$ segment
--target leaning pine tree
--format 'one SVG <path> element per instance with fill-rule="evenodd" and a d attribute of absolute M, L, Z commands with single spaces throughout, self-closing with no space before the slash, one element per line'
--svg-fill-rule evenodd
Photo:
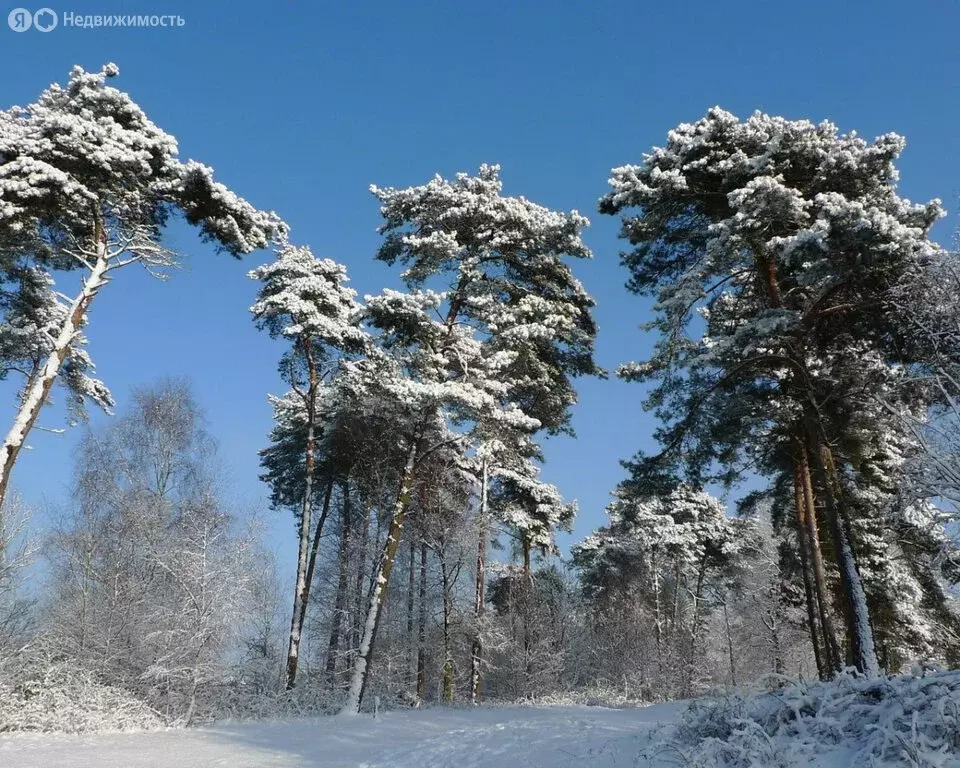
<path fill-rule="evenodd" d="M 790 450 L 793 460 L 807 552 L 819 544 L 816 516 L 821 501 L 839 576 L 839 595 L 846 627 L 847 661 L 869 676 L 878 673 L 877 653 L 854 538 L 857 511 L 850 497 L 856 446 L 843 412 L 854 408 L 870 375 L 857 377 L 838 373 L 912 363 L 910 347 L 892 342 L 898 330 L 884 299 L 890 289 L 939 251 L 927 233 L 942 212 L 938 201 L 918 206 L 897 196 L 895 162 L 905 142 L 892 133 L 869 143 L 853 134 L 840 135 L 832 124 L 789 120 L 757 113 L 744 122 L 718 108 L 696 123 L 680 125 L 639 164 L 614 169 L 610 193 L 600 200 L 601 212 L 622 215 L 622 235 L 635 247 L 622 257 L 631 274 L 630 290 L 657 296 L 656 319 L 649 325 L 661 335 L 654 355 L 646 363 L 624 366 L 621 376 L 657 382 L 648 402 L 664 423 L 658 434 L 664 451 L 656 457 L 639 457 L 633 466 L 637 481 L 663 473 L 665 466 L 683 465 L 694 482 L 719 464 L 731 481 L 742 467 L 777 450 Z M 830 659 L 835 670 L 842 660 Z"/>
<path fill-rule="evenodd" d="M 177 257 L 162 244 L 162 229 L 172 215 L 180 215 L 226 252 L 237 256 L 266 246 L 286 228 L 275 215 L 259 211 L 214 180 L 211 169 L 193 161 L 180 162 L 175 139 L 158 128 L 127 95 L 105 83 L 119 72 L 111 63 L 94 75 L 75 67 L 66 86 L 51 85 L 34 104 L 0 112 L 0 266 L 8 276 L 11 269 L 76 270 L 82 274 L 80 290 L 49 315 L 57 320 L 38 331 L 43 335 L 32 346 L 43 351 L 42 363 L 29 369 L 15 419 L 0 448 L 0 505 L 6 495 L 11 471 L 63 366 L 74 369 L 86 366 L 81 335 L 92 302 L 119 269 L 135 263 L 157 271 L 174 264 Z M 105 406 L 110 399 L 102 383 L 79 379 L 80 393 Z M 49 291 L 36 294 L 49 302 Z"/>
<path fill-rule="evenodd" d="M 341 356 L 363 352 L 368 338 L 359 325 L 360 314 L 354 291 L 347 287 L 346 268 L 329 259 L 317 259 L 308 248 L 285 244 L 280 249 L 275 261 L 251 271 L 250 277 L 262 283 L 257 300 L 251 309 L 257 324 L 275 338 L 284 338 L 293 343 L 280 365 L 281 376 L 291 389 L 287 397 L 274 399 L 275 413 L 278 423 L 273 435 L 280 449 L 297 469 L 291 482 L 290 472 L 269 472 L 266 479 L 273 480 L 275 504 L 296 500 L 299 514 L 299 542 L 297 574 L 288 647 L 286 686 L 292 689 L 296 680 L 301 635 L 309 586 L 311 526 L 318 449 L 322 438 L 320 405 L 328 380 L 336 373 Z M 327 484 L 324 506 L 324 518 L 330 502 L 332 481 Z M 321 532 L 319 528 L 314 536 L 317 544 Z"/>

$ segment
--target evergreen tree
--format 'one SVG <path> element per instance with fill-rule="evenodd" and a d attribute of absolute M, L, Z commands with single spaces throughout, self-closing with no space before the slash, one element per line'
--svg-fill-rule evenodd
<path fill-rule="evenodd" d="M 623 215 L 623 235 L 635 247 L 622 258 L 631 272 L 630 289 L 657 295 L 657 318 L 649 325 L 661 334 L 654 356 L 644 364 L 625 366 L 620 373 L 629 379 L 658 381 L 649 401 L 665 424 L 657 434 L 665 448 L 658 461 L 643 457 L 634 465 L 639 477 L 657 465 L 683 463 L 694 480 L 719 462 L 728 481 L 761 454 L 792 443 L 796 470 L 802 484 L 808 532 L 816 532 L 815 495 L 823 500 L 839 574 L 849 661 L 867 675 L 877 674 L 878 664 L 863 580 L 857 562 L 853 506 L 843 480 L 852 461 L 842 412 L 856 408 L 864 390 L 838 387 L 838 380 L 868 380 L 910 360 L 910 350 L 896 343 L 898 327 L 884 300 L 886 293 L 939 250 L 927 233 L 942 211 L 938 201 L 918 206 L 897 195 L 895 161 L 905 142 L 893 133 L 868 143 L 854 134 L 842 135 L 828 121 L 817 125 L 757 113 L 745 121 L 714 108 L 700 121 L 671 130 L 665 147 L 654 149 L 641 164 L 614 169 L 611 192 L 600 201 L 601 212 Z"/>
<path fill-rule="evenodd" d="M 436 278 L 446 283 L 447 323 L 474 328 L 489 352 L 501 352 L 508 361 L 498 374 L 505 385 L 504 398 L 538 423 L 529 431 L 570 432 L 570 407 L 577 401 L 572 377 L 602 374 L 592 359 L 596 327 L 590 313 L 594 303 L 564 259 L 591 256 L 579 233 L 589 222 L 576 211 L 567 214 L 550 210 L 521 197 L 504 197 L 498 166 L 482 165 L 477 176 L 460 173 L 451 181 L 437 176 L 425 185 L 401 189 L 372 187 L 382 206 L 384 243 L 377 256 L 381 260 L 406 267 L 403 277 L 415 289 Z M 481 483 L 475 617 L 478 633 L 483 609 L 484 573 L 490 467 L 482 449 L 476 471 Z M 502 439 L 496 428 L 477 421 L 475 444 L 492 439 L 503 445 L 517 445 L 517 438 Z M 473 698 L 478 697 L 482 642 L 478 634 L 474 641 Z M 507 465 L 539 457 L 539 448 L 527 445 Z M 531 519 L 522 526 L 532 531 L 538 524 Z M 534 469 L 519 469 L 529 475 Z"/>
<path fill-rule="evenodd" d="M 27 381 L 14 422 L 0 448 L 0 504 L 6 493 L 12 468 L 65 362 L 76 386 L 86 387 L 82 394 L 107 402 L 103 386 L 79 375 L 91 366 L 78 340 L 93 300 L 121 267 L 138 263 L 153 271 L 173 265 L 176 256 L 162 244 L 162 230 L 172 215 L 179 215 L 222 249 L 236 256 L 261 248 L 286 228 L 275 216 L 258 210 L 213 179 L 212 169 L 195 162 L 180 162 L 175 139 L 158 128 L 128 96 L 105 83 L 118 74 L 117 66 L 110 64 L 94 75 L 75 67 L 66 86 L 51 85 L 33 105 L 0 111 L 0 239 L 5 277 L 11 269 L 78 270 L 83 274 L 80 291 L 55 311 L 55 324 L 38 330 L 44 337 L 27 343 L 35 349 L 48 346 L 41 364 Z M 50 292 L 41 291 L 34 297 L 49 305 Z"/>
<path fill-rule="evenodd" d="M 316 259 L 310 250 L 286 244 L 281 248 L 275 261 L 252 271 L 250 277 L 262 282 L 257 301 L 251 309 L 257 324 L 273 336 L 292 340 L 293 346 L 281 364 L 281 374 L 292 390 L 286 397 L 273 399 L 276 425 L 272 435 L 276 450 L 264 458 L 269 471 L 264 478 L 273 482 L 273 503 L 291 500 L 290 469 L 303 467 L 293 480 L 299 510 L 299 554 L 288 651 L 286 685 L 292 689 L 296 680 L 301 634 L 318 542 L 329 507 L 334 478 L 328 479 L 322 513 L 314 538 L 314 556 L 310 558 L 311 525 L 319 438 L 326 437 L 321 418 L 333 405 L 322 408 L 323 395 L 331 392 L 325 381 L 335 374 L 339 355 L 363 352 L 368 339 L 359 325 L 360 314 L 353 290 L 348 288 L 345 268 L 329 259 Z M 287 461 L 275 464 L 277 452 Z M 289 462 L 291 450 L 296 460 Z"/>

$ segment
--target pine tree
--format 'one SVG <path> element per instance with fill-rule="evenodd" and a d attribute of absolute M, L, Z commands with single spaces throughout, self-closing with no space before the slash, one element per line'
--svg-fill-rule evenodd
<path fill-rule="evenodd" d="M 502 354 L 507 362 L 498 375 L 506 385 L 503 397 L 538 422 L 533 431 L 570 432 L 570 407 L 577 401 L 572 377 L 602 374 L 593 361 L 593 341 L 597 330 L 590 312 L 594 303 L 567 265 L 566 258 L 589 258 L 590 252 L 579 235 L 589 221 L 576 212 L 555 212 L 523 198 L 503 196 L 498 166 L 482 165 L 477 176 L 460 173 L 451 181 L 437 176 L 425 185 L 401 189 L 372 187 L 382 206 L 384 243 L 377 258 L 405 266 L 404 279 L 414 289 L 437 277 L 447 283 L 447 324 L 474 327 L 488 349 Z M 487 531 L 489 465 L 480 460 L 475 467 L 481 483 L 475 619 L 478 633 L 483 609 L 485 539 Z M 473 698 L 478 697 L 482 642 L 478 634 L 474 641 Z M 495 425 L 476 422 L 476 445 L 499 438 Z M 539 448 L 524 452 L 523 459 L 539 456 Z"/>
<path fill-rule="evenodd" d="M 692 694 L 711 582 L 733 566 L 750 544 L 743 525 L 728 518 L 722 503 L 705 492 L 681 485 L 664 494 L 646 494 L 627 481 L 618 488 L 608 509 L 610 525 L 593 533 L 573 549 L 574 562 L 579 568 L 588 596 L 595 601 L 609 600 L 610 594 L 629 589 L 634 579 L 641 583 L 641 598 L 648 607 L 652 621 L 660 684 L 668 687 L 680 682 L 678 693 L 686 697 Z"/>
<path fill-rule="evenodd" d="M 280 249 L 275 261 L 252 271 L 250 277 L 262 282 L 257 301 L 251 309 L 257 324 L 273 336 L 292 340 L 293 346 L 281 365 L 281 374 L 293 391 L 284 398 L 273 398 L 276 426 L 272 437 L 280 452 L 292 451 L 296 460 L 291 464 L 303 472 L 294 472 L 295 495 L 299 503 L 299 554 L 288 651 L 286 685 L 292 689 L 296 680 L 301 635 L 318 543 L 329 508 L 334 478 L 328 478 L 320 521 L 313 538 L 314 548 L 310 558 L 311 529 L 318 441 L 325 436 L 320 411 L 334 411 L 333 402 L 322 408 L 321 400 L 336 391 L 325 383 L 336 372 L 339 356 L 363 351 L 368 339 L 359 325 L 360 314 L 354 291 L 348 288 L 345 268 L 329 259 L 316 259 L 309 249 L 286 244 Z M 290 464 L 273 465 L 276 452 L 264 458 L 273 471 L 265 479 L 274 481 L 274 502 L 279 502 L 290 489 L 282 480 L 289 480 Z"/>
<path fill-rule="evenodd" d="M 877 674 L 878 665 L 863 580 L 856 560 L 852 507 L 842 478 L 852 459 L 837 449 L 846 432 L 836 408 L 855 407 L 858 390 L 838 390 L 834 376 L 841 370 L 862 370 L 876 359 L 884 368 L 909 361 L 909 351 L 890 344 L 897 326 L 883 299 L 887 291 L 939 250 L 928 238 L 929 228 L 942 213 L 938 200 L 918 206 L 897 196 L 895 161 L 905 143 L 893 133 L 868 144 L 854 134 L 840 135 L 833 124 L 786 120 L 757 113 L 743 123 L 725 111 L 713 108 L 701 121 L 671 130 L 666 147 L 653 149 L 641 165 L 616 168 L 611 179 L 613 190 L 601 200 L 601 212 L 623 215 L 623 235 L 636 247 L 622 257 L 631 272 L 630 289 L 658 295 L 657 319 L 649 325 L 662 335 L 651 361 L 622 369 L 626 378 L 659 381 L 649 400 L 666 425 L 658 432 L 668 464 L 682 454 L 691 478 L 697 479 L 716 460 L 733 480 L 741 466 L 791 440 L 796 445 L 795 460 L 804 484 L 823 500 L 839 573 L 849 661 L 867 675 Z M 641 475 L 652 463 L 642 456 L 636 466 Z M 807 493 L 806 515 L 814 515 L 816 507 Z"/>
<path fill-rule="evenodd" d="M 61 308 L 59 322 L 43 331 L 50 349 L 23 393 L 16 418 L 0 449 L 0 504 L 7 492 L 11 470 L 66 360 L 71 360 L 76 385 L 86 381 L 95 399 L 106 397 L 102 386 L 76 377 L 84 366 L 90 368 L 77 341 L 93 300 L 121 267 L 137 264 L 159 271 L 172 264 L 176 256 L 162 244 L 161 233 L 171 215 L 179 214 L 222 249 L 236 256 L 261 248 L 286 227 L 272 214 L 261 212 L 213 179 L 212 169 L 195 162 L 180 162 L 174 138 L 160 130 L 126 94 L 106 85 L 106 80 L 119 74 L 116 65 L 110 64 L 94 75 L 75 67 L 66 86 L 51 85 L 33 105 L 0 111 L 0 240 L 4 245 L 4 270 L 9 270 L 11 262 L 21 268 L 40 267 L 46 270 L 79 270 L 83 275 L 80 291 Z"/>
<path fill-rule="evenodd" d="M 471 327 L 454 323 L 456 317 L 450 309 L 443 320 L 434 318 L 445 297 L 429 290 L 407 294 L 387 289 L 380 296 L 366 296 L 365 311 L 370 327 L 376 331 L 375 345 L 364 359 L 348 365 L 346 379 L 363 411 L 387 414 L 392 424 L 382 435 L 381 440 L 398 447 L 403 458 L 398 474 L 398 491 L 389 519 L 386 539 L 375 566 L 373 583 L 359 649 L 343 714 L 357 713 L 362 700 L 387 587 L 397 554 L 404 522 L 412 501 L 418 471 L 433 453 L 466 441 L 466 433 L 452 431 L 453 425 L 467 425 L 490 420 L 521 431 L 534 429 L 537 424 L 512 403 L 504 405 L 503 370 L 513 358 L 506 353 L 490 350 L 477 340 Z"/>

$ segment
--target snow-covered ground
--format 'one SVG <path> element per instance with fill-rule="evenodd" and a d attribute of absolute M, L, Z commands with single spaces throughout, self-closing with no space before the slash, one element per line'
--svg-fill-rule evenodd
<path fill-rule="evenodd" d="M 387 712 L 375 720 L 368 716 L 323 718 L 301 722 L 246 723 L 191 730 L 73 736 L 42 734 L 0 734 L 0 767 L 9 768 L 301 768 L 560 768 L 588 766 L 607 768 L 633 768 L 652 730 L 675 719 L 683 705 L 667 704 L 637 709 L 610 709 L 591 707 L 428 709 Z"/>

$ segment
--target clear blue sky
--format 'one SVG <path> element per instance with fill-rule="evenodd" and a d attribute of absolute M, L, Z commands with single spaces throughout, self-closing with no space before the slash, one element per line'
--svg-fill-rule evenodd
<path fill-rule="evenodd" d="M 868 137 L 893 130 L 907 135 L 909 146 L 900 164 L 903 194 L 915 199 L 939 197 L 955 212 L 960 184 L 960 6 L 957 2 L 769 2 L 475 1 L 215 3 L 75 2 L 51 7 L 80 14 L 180 13 L 187 25 L 172 29 L 69 29 L 18 34 L 0 26 L 0 106 L 28 103 L 51 81 L 63 81 L 74 63 L 92 70 L 111 60 L 121 66 L 116 85 L 132 94 L 156 123 L 179 138 L 182 155 L 213 165 L 220 179 L 259 206 L 276 209 L 292 226 L 294 239 L 346 264 L 361 295 L 398 281 L 392 271 L 373 262 L 379 218 L 368 184 L 404 186 L 491 162 L 501 163 L 506 190 L 559 209 L 578 208 L 594 221 L 587 235 L 596 260 L 578 265 L 578 275 L 598 300 L 598 361 L 609 368 L 644 355 L 650 344 L 637 329 L 648 306 L 622 289 L 626 275 L 618 263 L 617 221 L 593 213 L 612 166 L 635 162 L 677 123 L 696 120 L 715 103 L 744 117 L 756 109 L 795 118 L 828 119 Z M 245 272 L 268 257 L 260 253 L 239 263 L 213 254 L 186 231 L 176 230 L 172 243 L 190 255 L 184 270 L 162 285 L 138 273 L 122 274 L 94 304 L 88 333 L 99 372 L 125 406 L 130 388 L 169 374 L 189 376 L 230 469 L 230 492 L 250 504 L 264 505 L 256 453 L 264 444 L 271 420 L 265 394 L 282 388 L 275 373 L 278 349 L 254 329 L 247 312 L 256 288 Z M 602 523 L 607 494 L 623 474 L 618 462 L 648 444 L 652 423 L 641 410 L 639 387 L 612 381 L 582 383 L 575 424 L 580 440 L 550 440 L 546 477 L 582 504 L 575 537 Z M 65 504 L 77 431 L 66 436 L 36 435 L 15 471 L 14 483 L 30 501 Z M 285 515 L 275 516 L 272 534 L 288 564 L 293 558 L 293 525 Z M 953 215 L 935 233 L 948 243 L 956 226 Z"/>

